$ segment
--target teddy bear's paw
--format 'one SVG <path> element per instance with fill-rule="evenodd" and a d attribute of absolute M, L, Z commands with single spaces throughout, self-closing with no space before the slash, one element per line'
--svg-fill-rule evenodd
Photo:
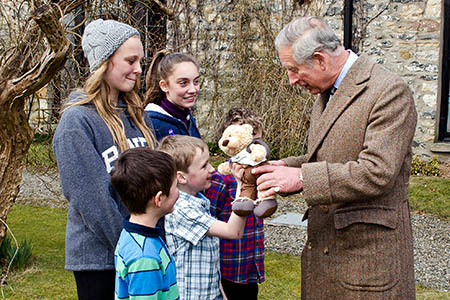
<path fill-rule="evenodd" d="M 267 155 L 266 149 L 261 145 L 257 144 L 254 144 L 250 146 L 251 152 L 251 159 L 257 162 L 261 162 L 265 160 Z"/>
<path fill-rule="evenodd" d="M 231 174 L 231 171 L 230 166 L 228 161 L 222 163 L 217 167 L 217 171 L 222 174 L 225 175 Z"/>
<path fill-rule="evenodd" d="M 254 204 L 252 200 L 245 198 L 238 198 L 232 202 L 232 210 L 236 215 L 241 216 L 246 216 L 250 215 L 253 211 L 254 207 Z"/>
<path fill-rule="evenodd" d="M 274 199 L 265 199 L 258 204 L 254 210 L 254 213 L 256 217 L 262 218 L 266 218 L 272 215 L 277 209 L 277 201 Z"/>
<path fill-rule="evenodd" d="M 256 162 L 261 162 L 265 160 L 266 155 L 262 153 L 255 153 L 257 154 L 252 155 L 254 154 L 251 155 L 252 160 Z"/>

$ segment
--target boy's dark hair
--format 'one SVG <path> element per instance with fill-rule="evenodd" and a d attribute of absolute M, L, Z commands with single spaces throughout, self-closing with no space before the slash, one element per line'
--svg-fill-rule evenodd
<path fill-rule="evenodd" d="M 264 127 L 261 118 L 255 114 L 252 110 L 245 108 L 231 108 L 228 113 L 223 122 L 220 131 L 221 134 L 229 125 L 235 124 L 240 125 L 244 124 L 248 124 L 252 126 L 254 132 L 260 130 L 261 130 L 261 133 L 264 133 Z"/>
<path fill-rule="evenodd" d="M 161 190 L 163 195 L 168 196 L 173 182 L 176 178 L 176 174 L 175 163 L 171 156 L 166 153 L 145 147 L 139 147 L 126 150 L 120 154 L 111 173 L 111 183 L 130 213 L 139 214 L 145 213 L 149 201 Z"/>

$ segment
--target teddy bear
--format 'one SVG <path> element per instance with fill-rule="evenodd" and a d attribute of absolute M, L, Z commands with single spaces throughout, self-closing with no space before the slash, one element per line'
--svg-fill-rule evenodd
<path fill-rule="evenodd" d="M 261 193 L 257 191 L 256 181 L 260 174 L 255 175 L 250 172 L 255 167 L 266 163 L 270 155 L 269 147 L 260 139 L 254 139 L 252 126 L 248 124 L 244 124 L 240 125 L 232 124 L 225 129 L 218 143 L 220 149 L 226 154 L 231 157 L 229 161 L 223 163 L 218 166 L 218 172 L 222 174 L 230 174 L 230 162 L 235 162 L 241 164 L 244 169 L 244 173 L 241 179 L 242 183 L 240 195 L 232 204 L 232 211 L 241 216 L 245 216 L 249 215 L 253 212 L 258 218 L 265 218 L 270 216 L 277 210 L 277 201 L 273 196 L 269 198 L 262 198 L 257 195 Z"/>

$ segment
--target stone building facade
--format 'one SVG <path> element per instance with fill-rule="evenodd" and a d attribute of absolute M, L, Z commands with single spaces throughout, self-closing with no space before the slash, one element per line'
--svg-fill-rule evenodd
<path fill-rule="evenodd" d="M 288 86 L 285 71 L 281 67 L 273 46 L 273 39 L 282 27 L 296 16 L 309 15 L 323 16 L 343 40 L 346 13 L 345 2 L 352 2 L 352 49 L 356 52 L 365 52 L 382 65 L 400 75 L 412 89 L 418 113 L 418 123 L 414 140 L 414 153 L 424 157 L 438 155 L 441 160 L 450 161 L 449 73 L 450 65 L 450 48 L 445 54 L 443 41 L 450 39 L 444 36 L 445 15 L 450 20 L 450 0 L 238 0 L 190 0 L 186 1 L 166 0 L 166 5 L 174 11 L 176 19 L 166 21 L 167 29 L 166 42 L 169 49 L 188 51 L 199 59 L 203 81 L 202 89 L 195 112 L 202 135 L 212 141 L 220 119 L 230 106 L 245 105 L 245 98 L 258 92 L 256 97 L 265 97 L 270 109 L 274 87 L 270 87 L 266 73 L 270 75 L 271 79 L 288 91 L 277 96 L 279 105 L 285 105 L 284 99 L 290 99 L 299 91 Z M 31 115 L 35 124 L 43 124 L 48 117 L 43 111 Z M 305 93 L 299 97 L 305 100 L 297 105 L 308 108 L 313 100 Z M 48 104 L 43 94 L 39 107 L 48 110 Z M 279 118 L 293 118 L 289 110 Z M 279 73 L 280 77 L 273 78 L 271 70 Z M 260 81 L 252 85 L 244 82 L 247 80 Z M 306 134 L 297 138 L 304 144 Z M 252 75 L 259 72 L 263 73 L 260 79 Z M 249 90 L 239 93 L 240 88 Z M 301 127 L 307 127 L 306 121 Z"/>
<path fill-rule="evenodd" d="M 450 141 L 443 138 L 438 138 L 438 122 L 449 122 L 449 111 L 442 117 L 440 108 L 448 104 L 448 89 L 441 88 L 449 84 L 448 80 L 443 82 L 442 44 L 443 38 L 444 3 L 449 0 L 362 0 L 353 2 L 353 21 L 352 48 L 358 52 L 368 53 L 374 60 L 400 75 L 412 89 L 418 113 L 418 123 L 414 140 L 414 153 L 426 157 L 438 155 L 440 160 L 450 161 Z M 174 48 L 183 47 L 197 56 L 202 64 L 206 83 L 199 104 L 200 124 L 202 119 L 201 115 L 209 109 L 209 105 L 202 106 L 201 103 L 207 103 L 206 99 L 213 95 L 212 87 L 218 88 L 221 94 L 226 92 L 227 86 L 226 82 L 237 72 L 235 63 L 239 54 L 232 49 L 242 31 L 252 32 L 245 41 L 252 44 L 251 50 L 264 52 L 273 47 L 272 40 L 265 39 L 262 32 L 267 30 L 273 38 L 283 25 L 296 16 L 305 15 L 322 15 L 344 40 L 344 32 L 345 0 L 301 1 L 297 0 L 251 1 L 224 1 L 208 0 L 202 1 L 190 0 L 189 9 L 185 7 L 176 12 L 179 17 L 178 21 L 168 22 L 168 46 Z M 442 90 L 446 90 L 447 97 L 442 97 Z M 245 23 L 244 18 L 250 18 Z M 447 104 L 441 102 L 446 100 Z"/>
<path fill-rule="evenodd" d="M 418 115 L 418 122 L 414 139 L 414 150 L 416 154 L 434 155 L 431 150 L 435 148 L 436 124 L 437 115 L 440 45 L 441 1 L 437 0 L 422 1 L 418 0 L 393 0 L 389 1 L 365 1 L 366 11 L 372 11 L 370 24 L 368 23 L 360 43 L 360 51 L 365 52 L 372 56 L 376 61 L 392 71 L 400 75 L 408 84 L 413 91 Z M 342 25 L 336 21 L 336 16 L 330 16 L 338 32 Z"/>

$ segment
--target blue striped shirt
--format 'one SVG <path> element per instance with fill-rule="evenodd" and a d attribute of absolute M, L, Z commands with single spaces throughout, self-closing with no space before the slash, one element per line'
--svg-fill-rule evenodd
<path fill-rule="evenodd" d="M 115 255 L 116 280 L 115 283 L 115 299 L 163 300 L 175 300 L 180 299 L 176 279 L 176 269 L 174 264 L 174 260 L 160 236 L 160 229 L 147 227 L 124 220 L 124 227 L 122 231 L 116 248 Z"/>

